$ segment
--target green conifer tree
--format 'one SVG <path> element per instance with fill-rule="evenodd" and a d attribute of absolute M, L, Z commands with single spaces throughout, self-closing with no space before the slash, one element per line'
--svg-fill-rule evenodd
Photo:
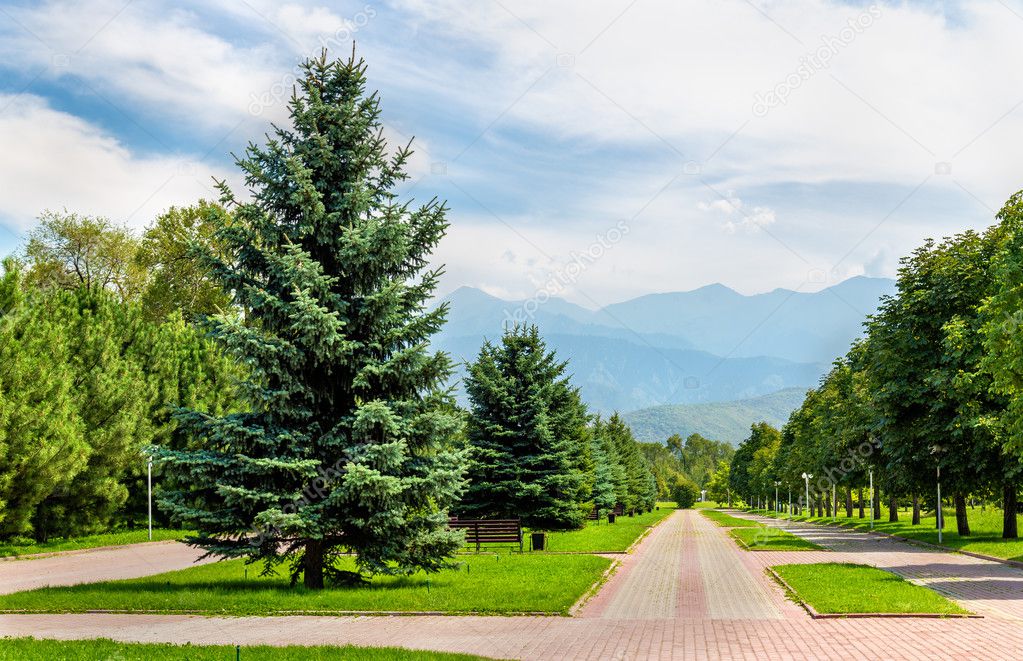
<path fill-rule="evenodd" d="M 32 520 L 38 506 L 54 489 L 61 488 L 88 463 L 89 452 L 71 390 L 73 380 L 68 368 L 68 347 L 66 330 L 48 298 L 26 293 L 22 284 L 22 269 L 13 259 L 4 261 L 4 274 L 0 281 L 0 539 L 35 535 Z"/>
<path fill-rule="evenodd" d="M 434 200 L 417 208 L 398 200 L 394 187 L 405 179 L 408 146 L 390 154 L 382 133 L 378 96 L 366 93 L 365 64 L 360 60 L 329 61 L 325 55 L 307 62 L 290 105 L 291 128 L 276 128 L 265 146 L 250 145 L 238 164 L 245 174 L 252 201 L 240 204 L 222 182 L 222 203 L 232 215 L 210 209 L 218 228 L 213 239 L 224 255 L 208 254 L 203 262 L 244 315 L 218 317 L 211 322 L 212 335 L 251 372 L 245 388 L 252 410 L 225 415 L 183 411 L 178 420 L 200 441 L 200 449 L 163 452 L 193 489 L 169 492 L 163 500 L 176 516 L 197 526 L 201 534 L 191 541 L 215 555 L 265 561 L 269 567 L 290 559 L 293 581 L 301 575 L 307 588 L 322 588 L 325 578 L 356 580 L 364 573 L 409 573 L 448 567 L 462 537 L 446 528 L 447 510 L 463 489 L 462 455 L 450 446 L 461 424 L 439 390 L 451 370 L 448 356 L 428 351 L 429 338 L 443 325 L 447 307 L 426 311 L 440 271 L 427 269 L 429 256 L 447 228 L 445 205 Z M 344 551 L 354 552 L 359 575 L 336 570 L 335 561 Z"/>
<path fill-rule="evenodd" d="M 580 439 L 585 438 L 575 426 L 565 423 L 569 419 L 582 426 L 586 419 L 578 414 L 579 400 L 564 374 L 567 363 L 557 361 L 554 352 L 548 351 L 536 327 L 517 327 L 505 333 L 499 346 L 485 343 L 464 382 L 471 403 L 467 434 L 469 447 L 469 486 L 459 510 L 469 515 L 496 517 L 521 517 L 525 525 L 538 530 L 561 530 L 579 527 L 582 523 L 582 514 L 577 501 L 583 476 L 578 463 Z"/>

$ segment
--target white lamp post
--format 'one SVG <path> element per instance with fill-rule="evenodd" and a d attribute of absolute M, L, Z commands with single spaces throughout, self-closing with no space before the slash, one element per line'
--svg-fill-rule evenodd
<path fill-rule="evenodd" d="M 152 541 L 153 518 L 152 513 L 152 472 L 153 460 L 151 455 L 147 455 L 147 472 L 148 494 L 148 537 L 149 541 Z"/>
<path fill-rule="evenodd" d="M 778 489 L 780 485 L 780 481 L 774 481 L 775 489 L 775 508 L 776 514 L 779 510 Z"/>
<path fill-rule="evenodd" d="M 809 501 L 810 503 L 808 485 L 809 479 L 813 477 L 813 474 L 804 472 L 801 476 L 805 482 L 805 490 L 806 506 L 809 507 Z"/>
<path fill-rule="evenodd" d="M 937 497 L 936 520 L 938 531 L 938 540 L 940 545 L 943 540 L 943 516 L 940 483 L 940 455 L 944 450 L 943 446 L 935 445 L 931 447 L 931 454 L 936 456 L 936 477 Z"/>
<path fill-rule="evenodd" d="M 869 470 L 869 477 L 870 483 L 869 487 L 870 495 L 870 529 L 873 530 L 874 526 L 874 501 L 873 472 L 872 467 Z"/>

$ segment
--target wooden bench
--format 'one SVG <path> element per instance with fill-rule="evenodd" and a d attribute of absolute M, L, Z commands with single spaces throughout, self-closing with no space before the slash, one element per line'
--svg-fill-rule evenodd
<path fill-rule="evenodd" d="M 609 514 L 613 513 L 617 516 L 624 516 L 624 506 L 621 504 L 616 504 L 614 508 L 608 512 Z M 587 520 L 598 520 L 599 516 L 598 509 L 594 507 L 587 516 Z"/>
<path fill-rule="evenodd" d="M 477 554 L 483 545 L 492 544 L 518 544 L 521 553 L 523 549 L 523 540 L 521 519 L 465 519 L 453 518 L 449 520 L 449 528 L 465 530 L 466 545 L 475 545 Z"/>

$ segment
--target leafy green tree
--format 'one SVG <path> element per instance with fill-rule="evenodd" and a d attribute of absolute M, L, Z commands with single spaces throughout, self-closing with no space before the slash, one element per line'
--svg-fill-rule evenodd
<path fill-rule="evenodd" d="M 729 478 L 730 466 L 728 462 L 720 461 L 715 471 L 712 475 L 706 486 L 708 500 L 709 499 L 720 504 L 723 503 L 731 505 L 730 490 L 730 482 Z"/>
<path fill-rule="evenodd" d="M 727 443 L 708 439 L 697 433 L 693 433 L 682 442 L 677 434 L 668 439 L 667 443 L 677 454 L 680 460 L 683 472 L 691 478 L 699 487 L 704 487 L 720 461 L 729 461 L 735 450 Z"/>
<path fill-rule="evenodd" d="M 700 496 L 700 491 L 697 485 L 691 480 L 683 474 L 677 474 L 673 480 L 671 490 L 671 499 L 676 502 L 678 508 L 683 509 L 691 508 Z"/>
<path fill-rule="evenodd" d="M 583 523 L 578 501 L 583 475 L 578 463 L 578 444 L 583 437 L 575 425 L 586 424 L 578 397 L 564 374 L 567 363 L 558 361 L 553 351 L 548 351 L 535 326 L 514 328 L 503 335 L 500 346 L 486 342 L 474 363 L 470 365 L 464 384 L 471 404 L 467 432 L 469 452 L 468 474 L 469 485 L 458 510 L 468 515 L 491 517 L 521 517 L 525 525 L 539 530 L 562 530 L 576 528 Z"/>
<path fill-rule="evenodd" d="M 186 207 L 172 207 L 156 219 L 145 231 L 136 260 L 150 276 L 142 297 L 143 308 L 150 319 L 161 321 L 178 310 L 186 320 L 194 321 L 227 309 L 230 304 L 230 297 L 204 266 L 200 258 L 203 250 L 218 254 L 224 249 L 216 243 L 215 230 L 225 223 L 227 212 L 218 205 L 202 200 L 196 204 Z"/>
<path fill-rule="evenodd" d="M 764 448 L 776 447 L 780 441 L 780 432 L 765 421 L 751 425 L 750 435 L 740 443 L 733 456 L 730 464 L 729 481 L 732 491 L 740 495 L 748 502 L 758 496 L 766 496 L 767 490 L 763 483 L 762 466 L 764 462 L 764 451 L 758 458 L 757 452 Z"/>
<path fill-rule="evenodd" d="M 175 516 L 198 527 L 199 535 L 190 541 L 219 557 L 243 557 L 272 566 L 290 560 L 293 581 L 301 575 L 307 589 L 323 588 L 325 578 L 358 581 L 363 573 L 409 574 L 446 568 L 462 537 L 446 529 L 447 511 L 463 490 L 462 453 L 450 446 L 461 425 L 440 388 L 452 371 L 448 356 L 428 351 L 429 340 L 444 322 L 446 306 L 426 311 L 440 272 L 428 269 L 429 256 L 447 229 L 446 206 L 434 200 L 416 208 L 398 200 L 394 187 L 404 180 L 409 147 L 390 153 L 382 134 L 378 96 L 366 93 L 365 64 L 360 60 L 328 61 L 326 54 L 303 64 L 295 95 L 290 102 L 291 127 L 276 127 L 265 146 L 251 145 L 238 163 L 245 175 L 251 201 L 239 202 L 222 182 L 222 205 L 232 213 L 211 212 L 215 241 L 224 253 L 206 252 L 200 262 L 245 315 L 225 314 L 210 320 L 211 335 L 249 370 L 244 384 L 248 410 L 220 415 L 185 409 L 178 416 L 180 426 L 195 437 L 197 449 L 159 453 L 191 488 L 166 492 L 163 502 Z M 355 554 L 359 575 L 337 570 L 335 560 L 346 551 Z"/>
<path fill-rule="evenodd" d="M 899 473 L 915 491 L 933 488 L 936 462 L 941 464 L 943 485 L 953 497 L 959 535 L 970 534 L 965 497 L 972 490 L 1007 478 L 999 440 L 985 421 L 1006 406 L 1001 397 L 990 389 L 990 375 L 980 369 L 982 350 L 980 305 L 992 293 L 992 265 L 1007 240 L 1008 227 L 1002 223 L 981 234 L 969 230 L 939 243 L 929 241 L 903 261 L 898 280 L 898 295 L 887 299 L 869 326 L 871 348 L 868 367 L 874 387 L 872 401 L 878 415 L 882 453 L 888 473 Z"/>
<path fill-rule="evenodd" d="M 1018 192 L 1009 199 L 997 216 L 1011 234 L 1000 254 L 993 264 L 994 291 L 981 309 L 981 334 L 984 350 L 981 360 L 981 368 L 990 376 L 992 392 L 1005 398 L 1004 410 L 988 416 L 983 420 L 1000 439 L 1005 451 L 1005 480 L 1002 486 L 1003 538 L 1017 538 L 1018 483 L 1020 462 L 1023 458 L 1023 192 Z"/>
<path fill-rule="evenodd" d="M 649 466 L 654 476 L 657 494 L 660 499 L 670 500 L 670 486 L 676 474 L 683 472 L 682 465 L 675 453 L 670 449 L 668 444 L 648 443 L 639 443 L 639 447 Z"/>
<path fill-rule="evenodd" d="M 39 223 L 29 234 L 25 255 L 28 268 L 27 281 L 36 287 L 69 290 L 84 288 L 92 292 L 103 291 L 111 292 L 121 301 L 135 300 L 142 294 L 148 277 L 145 269 L 137 260 L 140 244 L 138 239 L 128 228 L 116 225 L 106 218 L 82 215 L 75 213 L 46 211 L 40 216 Z"/>

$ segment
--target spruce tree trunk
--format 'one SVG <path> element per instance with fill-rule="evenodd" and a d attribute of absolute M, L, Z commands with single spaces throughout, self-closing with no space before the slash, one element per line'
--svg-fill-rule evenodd
<path fill-rule="evenodd" d="M 881 513 L 880 510 L 880 496 L 879 489 L 875 488 L 872 497 L 872 505 L 874 513 L 873 517 L 876 522 L 880 520 Z"/>
<path fill-rule="evenodd" d="M 919 495 L 914 494 L 912 498 L 913 503 L 912 524 L 915 525 L 920 525 L 921 516 Z"/>
<path fill-rule="evenodd" d="M 314 589 L 318 590 L 324 588 L 323 555 L 323 544 L 322 540 L 307 540 L 305 548 L 303 579 L 304 586 L 308 589 Z"/>
<path fill-rule="evenodd" d="M 852 488 L 848 487 L 845 491 L 845 504 L 846 516 L 851 519 L 853 515 L 853 505 Z"/>
<path fill-rule="evenodd" d="M 956 513 L 957 533 L 961 536 L 970 536 L 970 531 L 965 496 L 961 493 L 957 492 L 954 497 L 954 501 Z"/>
<path fill-rule="evenodd" d="M 858 491 L 858 496 L 859 518 L 861 519 L 865 518 L 864 501 L 864 491 L 861 486 Z"/>
<path fill-rule="evenodd" d="M 1016 539 L 1018 536 L 1017 523 L 1017 494 L 1015 484 L 1008 484 L 1003 487 L 1003 527 L 1002 538 L 1011 539 Z"/>
<path fill-rule="evenodd" d="M 890 493 L 889 500 L 889 522 L 898 522 L 899 518 L 898 513 L 898 499 L 896 495 Z"/>

